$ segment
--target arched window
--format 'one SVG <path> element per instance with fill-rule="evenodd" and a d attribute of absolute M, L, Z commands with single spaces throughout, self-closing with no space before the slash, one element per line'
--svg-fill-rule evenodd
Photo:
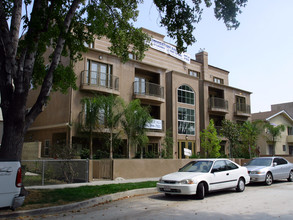
<path fill-rule="evenodd" d="M 186 85 L 183 85 L 178 88 L 178 102 L 188 104 L 194 105 L 194 93 L 192 89 L 190 87 Z"/>

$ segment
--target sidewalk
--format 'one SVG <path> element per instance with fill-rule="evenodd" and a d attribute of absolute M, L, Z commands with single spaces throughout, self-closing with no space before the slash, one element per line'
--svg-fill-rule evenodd
<path fill-rule="evenodd" d="M 0 219 L 6 219 L 24 216 L 30 216 L 48 214 L 53 214 L 59 212 L 63 212 L 76 209 L 84 208 L 93 205 L 104 203 L 110 201 L 114 201 L 122 198 L 129 197 L 137 195 L 149 194 L 157 192 L 155 188 L 148 188 L 144 189 L 138 189 L 107 195 L 102 196 L 80 202 L 76 202 L 71 204 L 50 207 L 30 210 L 17 211 L 5 210 L 0 210 Z M 83 186 L 107 185 L 108 184 L 132 183 L 150 181 L 158 181 L 159 177 L 157 178 L 150 178 L 130 179 L 126 179 L 118 178 L 115 180 L 95 180 L 91 182 L 86 183 L 82 183 L 64 184 L 54 185 L 36 186 L 26 187 L 26 189 L 54 189 L 69 188 L 73 188 Z"/>
<path fill-rule="evenodd" d="M 141 182 L 150 181 L 158 181 L 160 177 L 156 177 L 158 178 L 148 178 L 130 179 L 117 178 L 114 180 L 103 180 L 105 179 L 99 180 L 95 180 L 91 182 L 83 183 L 62 184 L 53 185 L 35 186 L 24 187 L 27 189 L 52 189 L 71 188 L 75 188 L 81 186 L 86 186 L 105 185 L 110 184 L 129 183 Z"/>

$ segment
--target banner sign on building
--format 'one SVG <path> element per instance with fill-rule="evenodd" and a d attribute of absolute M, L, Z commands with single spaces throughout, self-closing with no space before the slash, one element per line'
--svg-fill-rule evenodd
<path fill-rule="evenodd" d="M 170 55 L 178 59 L 190 64 L 190 55 L 186 53 L 184 53 L 178 54 L 176 48 L 176 47 L 161 41 L 156 39 L 152 38 L 150 42 L 150 47 L 152 48 L 160 51 Z"/>
<path fill-rule="evenodd" d="M 162 120 L 153 119 L 151 122 L 146 124 L 145 128 L 150 129 L 158 130 L 162 130 Z"/>

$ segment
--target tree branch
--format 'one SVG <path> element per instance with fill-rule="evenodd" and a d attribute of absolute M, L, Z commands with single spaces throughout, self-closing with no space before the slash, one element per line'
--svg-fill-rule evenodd
<path fill-rule="evenodd" d="M 53 74 L 58 65 L 59 62 L 61 58 L 61 54 L 64 47 L 65 39 L 65 34 L 67 34 L 70 29 L 70 25 L 76 11 L 81 0 L 74 0 L 67 14 L 63 24 L 63 27 L 61 31 L 58 39 L 57 44 L 52 57 L 52 61 L 49 69 L 42 85 L 40 93 L 36 102 L 30 111 L 26 116 L 24 131 L 25 132 L 35 119 L 42 110 L 43 106 L 45 105 L 47 101 L 51 91 L 53 83 Z"/>

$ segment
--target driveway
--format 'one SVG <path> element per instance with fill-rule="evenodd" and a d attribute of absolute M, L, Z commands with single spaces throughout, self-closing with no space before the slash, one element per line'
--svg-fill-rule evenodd
<path fill-rule="evenodd" d="M 100 219 L 98 220 L 108 219 L 169 219 L 193 219 L 208 220 L 212 219 L 223 220 L 236 219 L 234 220 L 246 219 L 291 219 L 293 218 L 293 184 L 285 181 L 281 181 L 269 186 L 265 186 L 261 184 L 254 184 L 247 186 L 244 192 L 238 193 L 233 190 L 228 190 L 224 192 L 219 192 L 208 194 L 204 200 L 196 200 L 189 196 L 176 196 L 166 197 L 162 194 L 156 194 L 137 196 L 99 205 L 72 211 L 51 215 L 34 216 L 33 219 L 83 219 Z"/>

